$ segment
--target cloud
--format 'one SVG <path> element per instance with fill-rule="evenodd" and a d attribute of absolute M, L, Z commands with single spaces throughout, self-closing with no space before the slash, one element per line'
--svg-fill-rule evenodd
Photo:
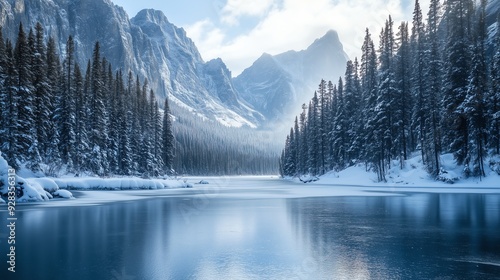
<path fill-rule="evenodd" d="M 263 16 L 273 5 L 277 1 L 271 0 L 258 0 L 254 1 L 242 0 L 228 0 L 226 4 L 222 9 L 221 14 L 221 22 L 226 24 L 233 25 L 237 24 L 240 17 L 245 16 Z"/>
<path fill-rule="evenodd" d="M 195 41 L 204 59 L 209 59 L 221 57 L 232 71 L 236 75 L 249 66 L 264 52 L 276 54 L 290 50 L 299 50 L 307 48 L 315 39 L 324 35 L 328 30 L 333 29 L 337 31 L 346 51 L 350 58 L 360 55 L 360 49 L 363 41 L 365 28 L 369 28 L 373 39 L 377 42 L 380 31 L 390 13 L 397 27 L 402 20 L 411 21 L 411 12 L 404 8 L 400 0 L 313 0 L 309 1 L 293 0 L 272 1 L 268 0 L 254 1 L 229 0 L 222 10 L 221 22 L 217 24 L 208 19 L 186 27 L 189 36 Z M 258 23 L 245 32 L 234 36 L 229 35 L 242 16 L 249 16 L 262 17 Z"/>

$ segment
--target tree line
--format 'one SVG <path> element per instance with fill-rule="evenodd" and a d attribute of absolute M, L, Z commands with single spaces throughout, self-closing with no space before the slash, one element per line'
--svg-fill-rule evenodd
<path fill-rule="evenodd" d="M 78 174 L 84 172 L 101 176 L 118 175 L 137 175 L 158 176 L 172 171 L 175 140 L 172 131 L 172 122 L 167 99 L 162 112 L 153 90 L 149 89 L 147 79 L 141 82 L 132 72 L 124 73 L 120 70 L 114 71 L 111 64 L 101 55 L 99 42 L 95 43 L 92 58 L 89 59 L 84 72 L 74 57 L 75 42 L 71 36 L 66 41 L 65 54 L 60 56 L 56 51 L 56 43 L 52 37 L 45 40 L 43 28 L 40 23 L 26 33 L 21 22 L 15 43 L 3 38 L 0 26 L 0 147 L 2 155 L 16 170 L 24 165 L 34 172 L 41 171 L 48 175 L 55 175 L 61 171 L 70 172 Z"/>
<path fill-rule="evenodd" d="M 175 124 L 173 129 L 176 140 L 175 147 L 174 169 L 179 174 L 204 175 L 243 175 L 247 174 L 260 175 L 277 174 L 280 146 L 275 139 L 275 132 L 243 127 L 237 128 L 225 126 L 216 121 L 202 119 L 190 112 L 173 105 L 172 110 L 175 116 Z"/>
<path fill-rule="evenodd" d="M 394 23 L 390 16 L 381 31 L 378 50 L 374 45 L 370 32 L 366 28 L 361 60 L 347 61 L 345 77 L 341 77 L 336 84 L 322 80 L 311 101 L 303 106 L 303 112 L 296 118 L 288 136 L 280 160 L 280 171 L 283 176 L 320 175 L 331 170 L 341 170 L 358 163 L 365 163 L 367 168 L 376 172 L 380 181 L 386 181 L 385 174 L 393 160 L 398 160 L 402 169 L 411 153 L 418 152 L 429 173 L 436 178 L 443 172 L 439 156 L 444 153 L 452 153 L 457 163 L 464 166 L 464 175 L 485 177 L 485 163 L 487 155 L 500 155 L 500 15 L 496 27 L 496 35 L 492 43 L 489 39 L 486 21 L 486 0 L 482 0 L 476 5 L 473 0 L 448 0 L 442 6 L 439 0 L 431 0 L 426 22 L 418 0 L 415 3 L 411 32 L 407 21 L 403 22 L 394 31 Z"/>

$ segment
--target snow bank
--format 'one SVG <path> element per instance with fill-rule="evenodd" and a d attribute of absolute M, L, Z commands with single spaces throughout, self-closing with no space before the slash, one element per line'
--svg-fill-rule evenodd
<path fill-rule="evenodd" d="M 55 182 L 60 189 L 75 190 L 123 190 L 146 189 L 183 188 L 188 187 L 188 184 L 183 181 L 170 179 L 144 179 L 135 177 L 113 178 L 77 177 L 72 178 L 56 178 L 52 180 Z"/>
<path fill-rule="evenodd" d="M 47 201 L 55 197 L 69 199 L 74 199 L 73 194 L 68 190 L 124 190 L 147 189 L 184 188 L 192 187 L 192 185 L 184 181 L 169 179 L 143 179 L 134 177 L 128 178 L 106 178 L 84 177 L 52 178 L 45 177 L 39 178 L 24 178 L 16 174 L 15 176 L 17 196 L 17 202 L 30 202 Z M 9 166 L 6 160 L 2 157 L 0 152 L 0 196 L 4 197 L 0 199 L 0 203 L 5 203 L 8 191 L 7 185 L 9 174 L 8 175 Z M 25 172 L 22 174 L 31 174 Z"/>
<path fill-rule="evenodd" d="M 392 162 L 390 167 L 386 175 L 387 182 L 378 182 L 376 173 L 367 170 L 364 164 L 355 165 L 339 172 L 330 172 L 320 177 L 319 181 L 312 183 L 320 185 L 344 185 L 367 186 L 408 186 L 431 187 L 443 187 L 447 184 L 453 183 L 458 187 L 469 187 L 473 184 L 479 184 L 483 187 L 499 188 L 500 184 L 500 177 L 496 168 L 500 168 L 500 158 L 492 158 L 486 161 L 486 177 L 480 178 L 466 178 L 463 174 L 464 167 L 456 164 L 452 154 L 445 154 L 440 157 L 441 167 L 441 171 L 437 180 L 430 176 L 422 162 L 420 155 L 414 154 L 412 157 L 405 161 L 402 168 L 400 162 L 396 160 Z"/>
<path fill-rule="evenodd" d="M 0 153 L 0 194 L 4 197 L 4 201 L 7 196 L 8 190 L 8 182 L 9 176 L 14 176 L 16 184 L 16 193 L 17 197 L 16 201 L 20 202 L 24 202 L 45 201 L 53 198 L 50 191 L 54 189 L 50 188 L 46 190 L 40 183 L 36 182 L 22 178 L 16 174 L 9 174 L 9 166 L 6 160 L 5 160 Z"/>

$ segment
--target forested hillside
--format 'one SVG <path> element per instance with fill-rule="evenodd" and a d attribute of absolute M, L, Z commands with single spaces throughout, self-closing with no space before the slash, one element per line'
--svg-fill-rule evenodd
<path fill-rule="evenodd" d="M 99 41 L 95 44 L 92 57 L 82 72 L 81 66 L 74 59 L 75 42 L 71 36 L 67 40 L 65 53 L 62 57 L 62 61 L 56 52 L 55 43 L 52 37 L 45 42 L 43 28 L 40 23 L 26 33 L 21 23 L 16 42 L 4 41 L 0 28 L 0 135 L 0 149 L 4 157 L 14 168 L 18 169 L 24 166 L 34 172 L 40 171 L 47 175 L 55 176 L 60 172 L 80 173 L 85 172 L 102 176 L 113 175 L 139 175 L 154 176 L 171 172 L 173 160 L 173 138 L 170 114 L 162 115 L 153 91 L 149 89 L 147 80 L 141 81 L 132 73 L 113 72 L 111 64 L 101 55 Z M 168 111 L 168 102 L 164 103 Z"/>
<path fill-rule="evenodd" d="M 174 163 L 173 164 L 175 171 L 179 174 L 206 175 L 233 175 L 252 174 L 256 175 L 273 174 L 278 174 L 279 151 L 280 147 L 273 131 L 259 130 L 248 128 L 237 128 L 224 126 L 217 122 L 199 117 L 172 104 L 172 110 L 175 120 L 173 127 L 173 131 L 176 139 Z"/>
<path fill-rule="evenodd" d="M 102 176 L 123 175 L 156 176 L 167 174 L 225 175 L 230 174 L 277 174 L 279 148 L 268 132 L 251 129 L 226 127 L 215 121 L 201 118 L 191 112 L 172 104 L 175 113 L 171 113 L 168 101 L 160 105 L 146 78 L 142 81 L 131 72 L 113 71 L 112 65 L 102 56 L 99 41 L 95 44 L 92 57 L 88 62 L 84 71 L 74 58 L 76 43 L 71 36 L 67 40 L 65 54 L 58 54 L 52 36 L 46 40 L 41 23 L 27 33 L 21 23 L 16 41 L 4 40 L 0 28 L 0 134 L 0 150 L 7 161 L 16 169 L 23 167 L 51 176 L 67 173 L 86 173 Z"/>
<path fill-rule="evenodd" d="M 332 170 L 341 170 L 358 163 L 365 163 L 367 168 L 377 172 L 379 181 L 385 181 L 386 170 L 392 160 L 398 159 L 402 168 L 411 153 L 418 152 L 429 173 L 436 178 L 443 171 L 440 165 L 440 154 L 452 153 L 457 163 L 464 166 L 464 176 L 485 176 L 486 159 L 490 156 L 500 154 L 500 34 L 500 21 L 488 27 L 486 21 L 487 2 L 483 0 L 476 4 L 471 0 L 450 0 L 441 5 L 439 0 L 432 0 L 425 21 L 418 0 L 416 0 L 411 31 L 406 21 L 396 27 L 390 16 L 381 31 L 379 47 L 375 48 L 370 31 L 366 30 L 361 59 L 348 62 L 345 77 L 339 79 L 336 84 L 322 80 L 312 100 L 303 106 L 304 111 L 296 120 L 287 138 L 280 162 L 281 173 L 286 176 L 296 176 L 304 174 L 320 175 Z"/>

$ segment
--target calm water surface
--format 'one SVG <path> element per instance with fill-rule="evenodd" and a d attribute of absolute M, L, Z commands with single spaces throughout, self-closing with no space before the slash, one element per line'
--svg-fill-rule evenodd
<path fill-rule="evenodd" d="M 16 274 L 8 273 L 6 261 L 7 249 L 5 227 L 1 232 L 0 240 L 1 264 L 0 279 L 226 279 L 478 279 L 500 279 L 500 194 L 407 194 L 402 196 L 376 197 L 346 197 L 253 199 L 189 196 L 155 198 L 91 206 L 44 208 L 32 205 L 19 207 L 16 233 Z M 1 211 L 0 219 L 6 221 L 6 212 Z"/>

